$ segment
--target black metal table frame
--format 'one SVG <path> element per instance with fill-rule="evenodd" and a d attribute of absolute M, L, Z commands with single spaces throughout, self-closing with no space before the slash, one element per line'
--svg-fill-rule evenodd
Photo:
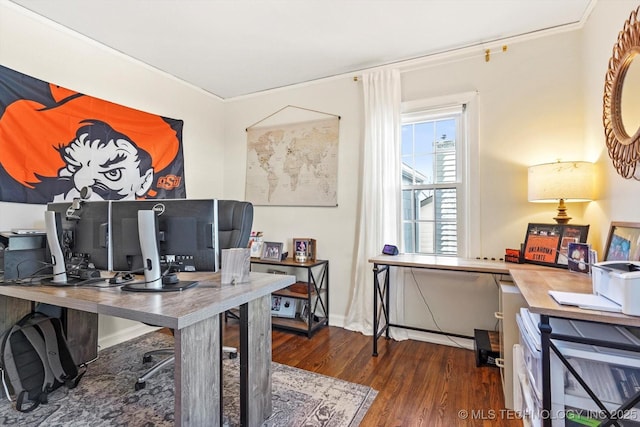
<path fill-rule="evenodd" d="M 549 317 L 560 318 L 556 316 L 540 315 L 539 327 L 541 334 L 542 387 L 542 408 L 543 426 L 551 427 L 555 414 L 552 413 L 551 378 L 551 351 L 555 354 L 572 375 L 580 384 L 606 417 L 599 426 L 619 425 L 616 417 L 633 408 L 640 400 L 640 391 L 636 393 L 613 412 L 608 410 L 602 402 L 580 376 L 553 342 L 553 340 L 578 343 L 629 351 L 640 352 L 640 346 L 612 342 L 604 340 L 553 333 Z"/>
<path fill-rule="evenodd" d="M 314 321 L 309 321 L 306 329 L 304 332 L 309 339 L 321 327 L 329 325 L 329 260 L 315 260 L 304 263 L 298 265 L 289 263 L 267 260 L 257 260 L 252 259 L 250 264 L 267 265 L 272 265 L 297 269 L 303 268 L 307 270 L 307 283 L 310 287 L 305 300 L 309 308 L 309 316 L 315 316 L 319 305 L 322 312 L 320 313 L 322 316 L 314 325 Z M 277 328 L 293 332 L 302 332 L 300 328 L 283 325 L 278 325 Z M 315 301 L 313 301 L 314 295 L 315 291 Z"/>
<path fill-rule="evenodd" d="M 372 355 L 378 357 L 378 338 L 384 334 L 388 340 L 390 337 L 390 327 L 394 327 L 404 329 L 455 337 L 469 339 L 474 339 L 474 337 L 466 335 L 405 325 L 390 322 L 390 280 L 389 275 L 391 265 L 386 264 L 374 263 L 373 270 L 373 274 L 374 278 L 373 282 L 374 286 L 373 305 L 373 351 Z M 476 272 L 474 270 L 468 269 L 462 269 L 457 271 Z M 379 275 L 384 273 L 384 278 L 381 285 Z M 378 302 L 380 302 L 380 309 L 382 316 L 379 316 Z M 381 327 L 380 320 L 384 320 L 384 326 Z M 415 268 L 411 267 L 396 266 L 404 268 Z M 438 270 L 437 268 L 429 267 L 429 269 Z"/>

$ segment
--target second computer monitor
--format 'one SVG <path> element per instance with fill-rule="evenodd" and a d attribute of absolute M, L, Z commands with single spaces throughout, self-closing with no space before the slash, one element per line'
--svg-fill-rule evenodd
<path fill-rule="evenodd" d="M 60 238 L 60 245 L 65 258 L 65 262 L 75 259 L 79 263 L 92 264 L 97 270 L 111 270 L 109 243 L 109 217 L 110 201 L 76 201 L 69 202 L 48 203 L 47 210 L 56 212 L 60 214 L 62 230 L 56 230 Z"/>
<path fill-rule="evenodd" d="M 157 215 L 159 249 L 161 261 L 164 267 L 171 267 L 175 270 L 184 271 L 218 271 L 219 257 L 217 239 L 217 199 L 164 199 L 160 200 L 114 201 L 111 205 L 111 235 L 113 266 L 113 271 L 141 271 L 143 267 L 138 225 L 138 210 L 153 210 Z"/>

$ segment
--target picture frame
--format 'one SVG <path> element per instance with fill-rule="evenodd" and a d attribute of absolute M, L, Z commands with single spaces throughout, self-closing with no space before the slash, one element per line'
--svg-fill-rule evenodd
<path fill-rule="evenodd" d="M 568 262 L 568 248 L 570 243 L 586 243 L 589 227 L 588 225 L 552 224 L 530 223 L 528 225 L 522 252 L 523 262 L 561 268 L 567 268 Z"/>
<path fill-rule="evenodd" d="M 581 273 L 589 274 L 591 270 L 591 245 L 586 243 L 580 243 L 572 242 L 568 244 L 568 270 Z"/>
<path fill-rule="evenodd" d="M 263 242 L 254 240 L 255 241 L 250 242 L 250 254 L 251 258 L 260 258 L 262 254 L 262 250 Z"/>
<path fill-rule="evenodd" d="M 271 314 L 272 316 L 290 318 L 295 318 L 297 309 L 297 300 L 293 298 L 288 297 L 276 296 L 272 296 Z"/>
<path fill-rule="evenodd" d="M 293 238 L 293 251 L 296 256 L 303 253 L 307 260 L 315 260 L 316 252 L 316 240 L 311 238 Z"/>
<path fill-rule="evenodd" d="M 283 243 L 279 242 L 263 242 L 262 247 L 262 252 L 260 258 L 262 260 L 280 261 L 282 253 Z"/>
<path fill-rule="evenodd" d="M 251 258 L 260 258 L 262 254 L 263 237 L 263 232 L 259 231 L 252 231 L 250 235 L 248 245 L 250 249 L 250 254 Z"/>
<path fill-rule="evenodd" d="M 604 250 L 604 261 L 640 261 L 640 223 L 628 222 L 612 222 L 610 228 L 606 244 Z"/>
<path fill-rule="evenodd" d="M 309 310 L 309 305 L 307 301 L 304 301 L 302 307 L 300 311 L 300 319 L 304 321 L 305 323 L 309 324 L 309 319 L 310 315 Z"/>

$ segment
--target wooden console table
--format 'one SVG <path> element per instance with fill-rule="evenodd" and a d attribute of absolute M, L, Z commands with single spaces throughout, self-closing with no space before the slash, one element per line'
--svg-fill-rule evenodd
<path fill-rule="evenodd" d="M 220 314 L 231 308 L 240 306 L 240 366 L 241 424 L 247 426 L 260 425 L 272 412 L 270 365 L 271 361 L 271 337 L 270 294 L 294 283 L 295 277 L 252 272 L 248 283 L 221 286 L 219 273 L 180 273 L 180 279 L 200 281 L 198 286 L 181 292 L 155 293 L 140 293 L 122 292 L 119 288 L 31 286 L 0 285 L 0 325 L 9 325 L 19 318 L 20 311 L 31 308 L 31 301 L 55 305 L 79 311 L 119 317 L 174 329 L 175 335 L 175 423 L 179 426 L 221 426 L 222 411 L 220 399 L 222 393 Z"/>
<path fill-rule="evenodd" d="M 390 322 L 390 286 L 389 267 L 415 268 L 435 270 L 445 270 L 461 272 L 500 274 L 508 275 L 510 266 L 522 269 L 541 268 L 527 264 L 509 264 L 502 261 L 496 261 L 480 259 L 470 259 L 454 257 L 411 254 L 390 255 L 382 255 L 371 258 L 368 262 L 373 263 L 374 280 L 373 323 L 374 332 L 373 337 L 373 356 L 378 356 L 377 345 L 378 338 L 384 334 L 389 338 L 389 328 L 394 327 L 470 339 L 475 337 L 397 324 Z M 382 310 L 382 317 L 378 316 L 379 303 Z"/>
<path fill-rule="evenodd" d="M 303 262 L 297 262 L 290 258 L 280 261 L 254 259 L 250 260 L 252 265 L 265 265 L 275 267 L 283 267 L 294 270 L 301 269 L 306 270 L 306 281 L 299 281 L 292 287 L 275 292 L 272 296 L 278 296 L 304 302 L 306 306 L 306 314 L 304 308 L 292 318 L 272 317 L 272 324 L 274 328 L 290 331 L 305 333 L 309 339 L 319 329 L 328 325 L 329 313 L 329 260 L 311 260 Z"/>

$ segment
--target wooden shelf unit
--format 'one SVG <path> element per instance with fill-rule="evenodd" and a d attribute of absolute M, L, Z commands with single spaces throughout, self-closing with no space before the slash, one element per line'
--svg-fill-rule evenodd
<path fill-rule="evenodd" d="M 318 329 L 328 325 L 329 303 L 329 265 L 328 260 L 315 260 L 303 262 L 297 262 L 290 258 L 280 261 L 263 260 L 251 258 L 252 270 L 255 265 L 279 267 L 285 268 L 295 275 L 298 269 L 306 270 L 306 281 L 299 281 L 288 287 L 273 293 L 272 296 L 277 296 L 291 298 L 296 300 L 305 301 L 309 308 L 308 315 L 308 322 L 300 317 L 301 312 L 297 311 L 294 318 L 272 316 L 272 324 L 274 328 L 294 332 L 306 334 L 310 338 Z M 306 286 L 306 291 L 298 292 L 302 286 Z"/>

